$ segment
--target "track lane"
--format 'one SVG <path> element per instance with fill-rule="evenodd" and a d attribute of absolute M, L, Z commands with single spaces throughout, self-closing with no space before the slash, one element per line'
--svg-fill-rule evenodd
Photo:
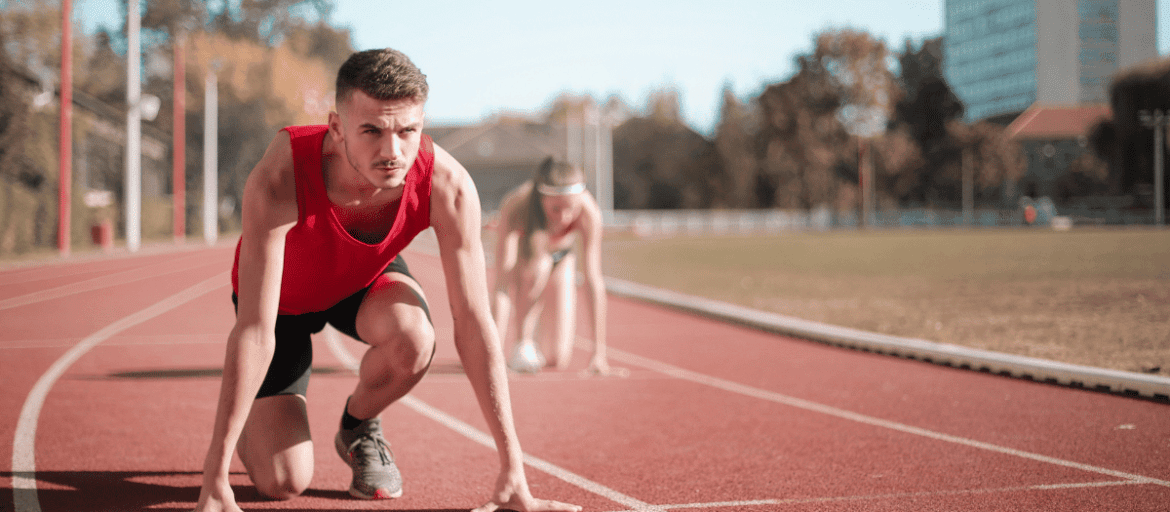
<path fill-rule="evenodd" d="M 12 441 L 0 447 L 0 456 L 11 462 L 10 471 L 23 471 L 35 465 L 35 456 L 32 452 L 40 403 L 51 389 L 57 377 L 70 366 L 71 360 L 84 354 L 85 349 L 78 344 L 100 341 L 111 325 L 130 317 L 137 311 L 150 307 L 172 293 L 170 286 L 183 285 L 207 276 L 199 273 L 222 272 L 222 266 L 205 266 L 188 269 L 163 283 L 138 281 L 127 285 L 115 285 L 113 290 L 88 288 L 11 308 L 0 315 L 0 346 L 9 346 L 8 341 L 22 340 L 24 348 L 0 349 L 0 362 L 5 368 L 4 382 L 6 391 L 2 404 L 5 412 L 0 420 L 0 433 Z M 10 475 L 4 490 L 5 502 L 14 503 L 13 487 L 31 489 L 32 481 L 27 474 Z M 40 340 L 55 340 L 47 347 L 40 344 Z M 77 344 L 69 345 L 59 341 L 77 339 Z M 81 266 L 88 268 L 96 262 L 81 262 Z M 62 270 L 68 266 L 54 265 L 54 270 Z M 85 279 L 86 271 L 73 274 Z M 23 497 L 35 499 L 35 494 L 26 493 Z M 216 252 L 204 252 L 204 257 Z"/>
<path fill-rule="evenodd" d="M 672 510 L 1072 510 L 1160 510 L 1168 497 L 1165 488 L 1049 463 L 913 435 L 773 402 L 682 377 L 672 367 L 712 379 L 942 433 L 1155 478 L 1165 473 L 1166 409 L 1164 405 L 974 373 L 789 340 L 636 303 L 610 299 L 615 363 L 635 370 L 628 379 L 581 379 L 573 372 L 514 377 L 512 387 L 518 427 L 527 452 L 637 500 Z M 232 320 L 225 287 L 111 338 L 80 359 L 47 397 L 44 426 L 62 430 L 53 437 L 76 436 L 76 426 L 89 419 L 98 432 L 88 440 L 70 440 L 60 454 L 37 451 L 47 471 L 38 473 L 47 510 L 184 509 L 198 496 L 198 470 L 210 430 L 219 375 L 197 374 L 222 365 L 222 340 Z M 391 504 L 396 509 L 452 509 L 481 503 L 495 476 L 495 454 L 407 407 L 395 405 L 386 414 L 389 436 L 407 479 L 407 497 Z M 345 469 L 329 445 L 344 396 L 353 387 L 353 377 L 318 342 L 309 416 L 317 441 L 318 473 L 310 495 L 288 503 L 261 502 L 241 488 L 245 508 L 316 510 L 369 508 L 373 505 L 347 499 Z M 409 261 L 435 309 L 440 345 L 435 368 L 411 396 L 482 430 L 482 420 L 455 358 L 436 258 L 413 254 Z M 631 508 L 530 468 L 529 477 L 537 494 L 587 505 L 590 510 L 627 510 Z M 160 435 L 158 427 L 129 418 L 178 418 L 179 435 Z M 94 455 L 80 464 L 64 454 L 79 451 Z M 61 349 L 4 350 L 0 352 L 61 353 Z M 584 366 L 587 353 L 578 350 L 574 370 Z M 92 499 L 105 486 L 115 492 Z M 104 306 L 102 314 L 116 314 L 117 308 Z"/>
<path fill-rule="evenodd" d="M 1165 404 L 1009 378 L 804 342 L 694 317 L 683 323 L 671 312 L 630 301 L 615 308 L 628 329 L 645 329 L 656 335 L 630 338 L 632 352 L 649 355 L 655 360 L 755 388 L 953 436 L 968 437 L 1004 447 L 1077 461 L 1087 461 L 1113 469 L 1170 481 L 1170 438 L 1170 416 Z"/>

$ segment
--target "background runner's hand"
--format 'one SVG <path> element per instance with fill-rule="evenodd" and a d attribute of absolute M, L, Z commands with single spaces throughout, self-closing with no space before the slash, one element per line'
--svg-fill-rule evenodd
<path fill-rule="evenodd" d="M 514 510 L 520 512 L 581 512 L 582 507 L 561 502 L 534 498 L 528 490 L 526 482 L 522 477 L 517 481 L 502 472 L 493 500 L 473 510 L 472 512 L 494 512 L 498 510 Z"/>
<path fill-rule="evenodd" d="M 627 377 L 629 374 L 629 369 L 617 367 L 612 367 L 603 359 L 593 359 L 586 370 L 582 370 L 582 376 L 586 377 L 591 376 L 606 376 Z"/>

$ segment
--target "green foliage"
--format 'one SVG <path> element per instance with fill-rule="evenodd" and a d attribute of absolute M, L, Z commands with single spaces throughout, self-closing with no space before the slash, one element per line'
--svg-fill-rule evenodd
<path fill-rule="evenodd" d="M 720 116 L 720 121 L 716 131 L 714 145 L 719 161 L 705 176 L 704 185 L 711 195 L 711 206 L 726 208 L 755 208 L 759 201 L 756 192 L 757 176 L 759 175 L 758 164 L 753 154 L 754 138 L 758 128 L 759 120 L 747 106 L 741 103 L 729 86 L 724 88 Z"/>
<path fill-rule="evenodd" d="M 349 32 L 328 26 L 332 0 L 233 0 L 225 2 L 174 0 L 142 1 L 143 91 L 164 100 L 157 119 L 142 126 L 169 147 L 175 90 L 186 92 L 187 233 L 200 229 L 204 77 L 219 63 L 219 195 L 238 205 L 245 178 L 279 128 L 294 123 L 323 122 L 331 104 L 332 75 L 352 50 Z M 15 64 L 0 59 L 0 161 L 0 254 L 52 247 L 56 243 L 58 125 L 56 108 L 32 113 L 29 104 L 43 82 L 52 87 L 60 70 L 60 4 L 46 0 L 33 0 L 0 12 L 0 41 Z M 72 239 L 83 248 L 89 241 L 89 228 L 99 214 L 120 222 L 121 182 L 122 148 L 87 142 L 93 115 L 118 128 L 124 121 L 126 86 L 126 35 L 124 26 L 104 30 L 92 36 L 74 35 L 73 76 L 74 96 L 87 102 L 85 115 L 74 109 L 74 162 L 89 159 L 90 180 L 115 191 L 117 204 L 100 212 L 84 206 L 79 198 L 86 191 L 75 182 Z M 170 236 L 170 198 L 143 197 L 143 235 L 146 239 Z M 173 84 L 174 47 L 179 40 L 186 41 L 185 84 Z M 238 209 L 220 220 L 223 230 L 239 226 Z M 170 178 L 169 154 L 161 164 Z M 121 1 L 121 11 L 125 14 L 127 2 Z"/>
<path fill-rule="evenodd" d="M 1161 58 L 1121 70 L 1114 78 L 1110 86 L 1110 104 L 1113 114 L 1112 119 L 1102 120 L 1091 128 L 1088 138 L 1089 145 L 1097 157 L 1110 164 L 1113 170 L 1108 185 L 1113 194 L 1133 190 L 1136 184 L 1152 184 L 1154 143 L 1152 129 L 1142 126 L 1139 120 L 1139 111 L 1159 109 L 1170 112 L 1170 58 Z M 1170 180 L 1166 180 L 1166 190 L 1170 192 Z M 1170 205 L 1170 193 L 1164 195 Z"/>
<path fill-rule="evenodd" d="M 760 95 L 744 106 L 726 90 L 715 140 L 719 168 L 709 174 L 722 178 L 722 186 L 713 186 L 713 203 L 718 206 L 809 209 L 823 204 L 839 211 L 859 208 L 860 170 L 863 164 L 872 165 L 877 204 L 885 205 L 956 204 L 960 201 L 963 153 L 969 150 L 976 168 L 976 194 L 984 201 L 998 201 L 1006 181 L 1018 179 L 1025 170 L 1019 149 L 1005 137 L 1002 128 L 985 124 L 970 126 L 958 122 L 964 107 L 948 86 L 941 73 L 941 39 L 926 40 L 918 47 L 909 42 L 897 57 L 901 73 L 896 76 L 888 67 L 890 55 L 883 42 L 855 29 L 825 30 L 815 37 L 812 52 L 796 56 L 797 72 L 786 81 L 768 85 Z"/>
<path fill-rule="evenodd" d="M 633 117 L 614 129 L 614 205 L 620 209 L 652 209 L 697 208 L 709 206 L 712 192 L 704 186 L 710 179 L 710 169 L 717 167 L 717 156 L 711 143 L 688 127 L 678 118 L 678 95 L 672 91 L 661 91 L 651 100 L 651 111 L 648 117 Z"/>

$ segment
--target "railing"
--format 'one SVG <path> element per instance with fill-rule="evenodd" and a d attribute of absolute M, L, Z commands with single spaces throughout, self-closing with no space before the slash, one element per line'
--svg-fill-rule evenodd
<path fill-rule="evenodd" d="M 857 211 L 836 212 L 826 209 L 815 209 L 810 211 L 792 210 L 615 210 L 608 216 L 606 224 L 610 229 L 629 230 L 642 235 L 699 234 L 771 233 L 790 231 L 811 231 L 841 229 L 859 229 L 862 225 Z M 1154 221 L 1153 211 L 1149 209 L 1094 209 L 1082 208 L 1057 211 L 1053 208 L 1041 208 L 1031 224 L 1025 223 L 1024 209 L 976 209 L 968 219 L 961 210 L 935 209 L 905 209 L 876 211 L 869 226 L 876 228 L 929 228 L 960 227 L 983 228 L 1036 226 L 1066 229 L 1073 226 L 1092 225 L 1151 225 Z"/>

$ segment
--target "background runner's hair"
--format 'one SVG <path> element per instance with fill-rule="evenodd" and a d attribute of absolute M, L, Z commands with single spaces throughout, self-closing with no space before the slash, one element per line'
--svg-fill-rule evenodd
<path fill-rule="evenodd" d="M 409 98 L 425 102 L 429 91 L 426 77 L 404 53 L 388 48 L 363 51 L 352 54 L 340 68 L 337 76 L 335 101 L 338 106 L 350 97 L 356 89 L 380 101 Z"/>
<path fill-rule="evenodd" d="M 538 167 L 532 181 L 528 184 L 523 235 L 520 246 L 520 256 L 524 259 L 528 259 L 533 255 L 532 234 L 547 227 L 547 219 L 541 201 L 542 194 L 537 190 L 537 185 L 542 184 L 557 187 L 571 185 L 583 182 L 584 175 L 580 168 L 561 160 L 548 156 Z"/>

